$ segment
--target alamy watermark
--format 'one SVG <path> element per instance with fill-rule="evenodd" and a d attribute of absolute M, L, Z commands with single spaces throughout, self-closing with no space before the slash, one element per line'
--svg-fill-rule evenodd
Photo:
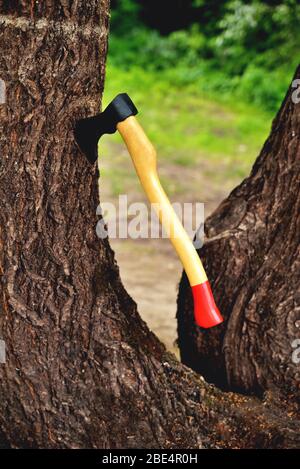
<path fill-rule="evenodd" d="M 0 78 L 0 105 L 6 103 L 6 86 L 4 81 Z"/>
<path fill-rule="evenodd" d="M 6 361 L 6 356 L 5 341 L 1 339 L 0 340 L 0 364 L 4 364 Z"/>
<path fill-rule="evenodd" d="M 102 203 L 97 209 L 97 215 L 102 216 L 97 224 L 96 231 L 99 238 L 104 239 L 108 237 L 111 239 L 150 239 L 167 238 L 171 237 L 176 238 L 180 238 L 182 233 L 176 222 L 168 210 L 164 210 L 159 204 L 148 204 L 141 202 L 129 204 L 127 195 L 120 195 L 117 204 L 109 202 Z M 204 203 L 177 203 L 172 204 L 173 210 L 190 238 L 194 240 L 194 246 L 198 249 L 203 245 L 204 233 Z M 160 224 L 159 217 L 162 219 Z"/>
<path fill-rule="evenodd" d="M 295 89 L 292 94 L 292 101 L 295 105 L 296 104 L 300 103 L 300 79 L 294 79 L 292 83 L 292 88 L 296 88 Z"/>
<path fill-rule="evenodd" d="M 295 364 L 300 364 L 300 338 L 296 339 L 291 343 L 291 345 L 294 350 L 292 354 L 292 362 Z"/>

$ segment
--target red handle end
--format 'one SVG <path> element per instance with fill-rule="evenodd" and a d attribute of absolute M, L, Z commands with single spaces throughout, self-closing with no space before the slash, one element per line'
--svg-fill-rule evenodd
<path fill-rule="evenodd" d="M 220 313 L 218 308 L 215 303 L 215 302 L 209 282 L 210 281 L 205 282 L 194 286 L 192 286 L 192 290 L 194 299 L 194 309 L 195 321 L 198 326 L 205 328 L 210 328 L 218 325 L 223 322 L 223 318 Z"/>

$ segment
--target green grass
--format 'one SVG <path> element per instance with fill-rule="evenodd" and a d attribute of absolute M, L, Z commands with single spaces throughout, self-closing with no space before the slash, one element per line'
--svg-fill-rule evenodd
<path fill-rule="evenodd" d="M 245 104 L 234 97 L 223 96 L 217 93 L 204 93 L 197 84 L 185 86 L 177 84 L 170 70 L 166 74 L 155 71 L 146 71 L 140 68 L 132 68 L 129 72 L 108 63 L 103 104 L 105 106 L 120 92 L 127 92 L 131 97 L 139 109 L 139 118 L 146 132 L 158 151 L 160 161 L 177 165 L 181 167 L 195 167 L 203 162 L 208 162 L 211 167 L 208 171 L 208 177 L 214 178 L 213 168 L 221 164 L 225 167 L 224 178 L 242 178 L 247 175 L 269 132 L 272 116 L 266 112 L 257 107 Z M 116 163 L 115 167 L 109 169 L 112 183 L 113 193 L 121 193 L 127 178 L 130 183 L 134 180 Z M 113 143 L 115 148 L 119 148 L 120 136 L 116 134 L 109 138 Z"/>

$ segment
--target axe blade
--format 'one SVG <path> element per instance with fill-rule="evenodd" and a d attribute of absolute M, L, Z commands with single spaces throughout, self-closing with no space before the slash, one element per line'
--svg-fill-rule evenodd
<path fill-rule="evenodd" d="M 115 133 L 117 129 L 117 124 L 132 115 L 136 115 L 138 111 L 131 99 L 126 93 L 121 93 L 115 97 L 113 101 L 109 104 L 105 110 L 98 115 L 78 120 L 75 125 L 74 134 L 75 140 L 80 149 L 85 155 L 88 160 L 91 164 L 95 163 L 98 157 L 98 142 L 102 135 Z"/>

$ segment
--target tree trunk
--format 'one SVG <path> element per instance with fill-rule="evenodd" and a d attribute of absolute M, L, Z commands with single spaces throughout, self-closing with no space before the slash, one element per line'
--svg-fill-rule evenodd
<path fill-rule="evenodd" d="M 94 114 L 99 108 L 103 85 L 108 23 L 108 0 L 50 1 L 44 2 L 1 2 L 0 19 L 1 77 L 6 87 L 6 105 L 1 108 L 0 259 L 1 284 L 0 297 L 0 338 L 6 342 L 6 362 L 0 365 L 0 429 L 7 443 L 16 448 L 131 448 L 270 447 L 299 447 L 298 420 L 285 421 L 284 411 L 270 403 L 274 396 L 269 396 L 267 403 L 237 395 L 223 394 L 174 359 L 140 319 L 135 305 L 122 286 L 113 253 L 107 242 L 96 237 L 97 174 L 75 148 L 72 131 L 75 118 Z"/>
<path fill-rule="evenodd" d="M 207 220 L 205 226 L 207 239 L 200 253 L 209 274 L 218 304 L 226 320 L 221 327 L 204 331 L 193 325 L 190 289 L 184 277 L 181 282 L 178 303 L 178 322 L 179 344 L 183 363 L 200 373 L 210 381 L 224 388 L 258 394 L 267 389 L 277 388 L 284 393 L 299 399 L 300 389 L 300 366 L 292 355 L 300 337 L 300 216 L 300 104 L 295 104 L 298 92 L 292 85 L 273 124 L 271 132 L 248 178 L 242 182 Z M 300 78 L 300 66 L 295 77 Z"/>

